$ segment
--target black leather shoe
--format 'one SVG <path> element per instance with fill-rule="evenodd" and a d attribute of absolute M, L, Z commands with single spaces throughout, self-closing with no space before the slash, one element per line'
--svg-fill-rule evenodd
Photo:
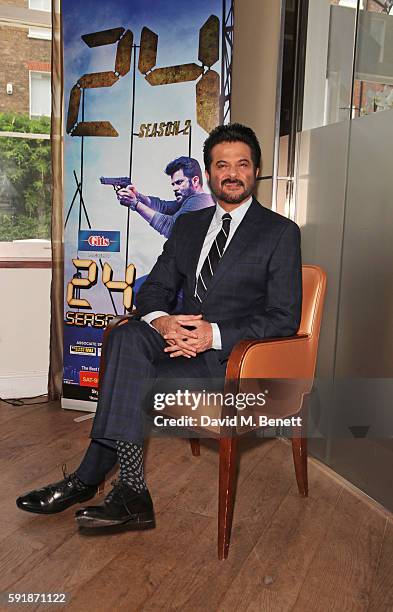
<path fill-rule="evenodd" d="M 128 485 L 120 481 L 114 481 L 112 484 L 114 487 L 106 497 L 103 504 L 98 506 L 90 506 L 77 511 L 75 517 L 79 526 L 90 528 L 101 528 L 117 526 L 121 526 L 131 530 L 140 530 L 154 528 L 155 524 L 153 505 L 149 492 L 147 490 L 141 493 L 137 493 Z"/>
<path fill-rule="evenodd" d="M 75 473 L 67 474 L 63 465 L 63 473 L 64 479 L 56 483 L 50 484 L 45 487 L 27 493 L 17 498 L 16 503 L 17 507 L 25 511 L 40 514 L 53 514 L 61 512 L 74 504 L 86 502 L 96 495 L 98 488 L 97 486 L 85 485 L 78 479 Z"/>

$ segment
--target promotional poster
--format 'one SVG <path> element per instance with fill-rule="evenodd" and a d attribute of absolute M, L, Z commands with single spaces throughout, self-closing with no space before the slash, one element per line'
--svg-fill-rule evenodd
<path fill-rule="evenodd" d="M 64 366 L 63 406 L 94 410 L 98 394 L 98 376 L 104 328 L 113 317 L 132 311 L 136 293 L 152 268 L 179 215 L 214 204 L 205 180 L 202 155 L 203 141 L 217 124 L 229 122 L 233 31 L 233 8 L 230 0 L 174 0 L 164 3 L 158 0 L 115 0 L 110 4 L 89 0 L 81 4 L 75 0 L 65 0 L 62 4 L 64 52 L 64 124 L 65 242 Z"/>

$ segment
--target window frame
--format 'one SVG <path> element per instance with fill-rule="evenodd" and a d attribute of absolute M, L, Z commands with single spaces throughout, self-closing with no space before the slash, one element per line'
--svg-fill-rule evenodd
<path fill-rule="evenodd" d="M 28 4 L 28 8 L 31 10 L 36 10 L 40 11 L 51 12 L 51 0 L 48 0 L 50 7 L 48 8 L 39 8 L 33 7 L 31 6 L 32 0 L 29 0 Z"/>
<path fill-rule="evenodd" d="M 52 29 L 50 28 L 46 28 L 38 26 L 30 26 L 29 29 L 28 34 L 28 38 L 42 40 L 51 41 L 52 39 Z M 45 35 L 45 32 L 48 32 L 48 36 Z"/>
<path fill-rule="evenodd" d="M 51 238 L 39 240 L 34 238 L 21 240 L 0 240 L 0 269 L 5 268 L 51 268 Z M 51 38 L 39 38 L 51 44 L 52 34 L 51 20 L 52 0 L 48 0 L 49 8 L 38 8 L 31 6 L 33 0 L 29 0 L 24 7 L 9 5 L 0 6 L 0 18 L 4 18 L 7 22 L 7 26 L 12 27 L 16 26 L 24 28 L 29 38 L 37 38 L 30 35 L 30 28 L 40 28 L 49 30 Z M 1 131 L 0 138 L 19 138 L 37 140 L 51 140 L 51 135 L 47 134 Z M 28 111 L 30 119 L 37 116 L 31 114 L 31 72 L 47 74 L 51 78 L 51 70 L 29 70 L 29 102 Z"/>
<path fill-rule="evenodd" d="M 49 117 L 52 115 L 33 115 L 32 112 L 32 74 L 45 74 L 50 76 L 48 77 L 51 77 L 51 73 L 50 71 L 46 71 L 32 70 L 29 69 L 29 115 L 30 119 L 35 117 L 42 116 Z"/>

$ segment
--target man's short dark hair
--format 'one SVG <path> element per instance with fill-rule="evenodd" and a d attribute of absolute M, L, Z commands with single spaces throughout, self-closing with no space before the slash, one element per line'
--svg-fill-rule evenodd
<path fill-rule="evenodd" d="M 179 170 L 183 170 L 184 175 L 188 178 L 191 179 L 196 176 L 199 178 L 200 185 L 203 185 L 202 171 L 199 162 L 195 159 L 190 157 L 182 156 L 175 159 L 169 163 L 165 169 L 165 173 L 169 176 L 173 176 L 173 174 Z"/>
<path fill-rule="evenodd" d="M 260 168 L 261 162 L 261 148 L 256 135 L 252 129 L 239 123 L 233 123 L 226 125 L 220 125 L 213 129 L 205 142 L 203 151 L 204 155 L 204 162 L 206 170 L 209 171 L 212 162 L 211 155 L 211 151 L 215 145 L 225 142 L 242 142 L 250 146 L 252 158 L 255 168 Z"/>

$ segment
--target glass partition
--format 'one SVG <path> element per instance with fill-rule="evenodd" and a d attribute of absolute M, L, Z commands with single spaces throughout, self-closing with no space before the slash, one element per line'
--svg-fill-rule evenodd
<path fill-rule="evenodd" d="M 359 25 L 354 88 L 354 106 L 356 110 L 356 116 L 362 116 L 393 108 L 393 1 L 382 2 L 368 1 L 359 15 Z"/>
<path fill-rule="evenodd" d="M 312 0 L 308 4 L 308 19 L 303 108 L 300 127 L 296 138 L 295 191 L 296 219 L 302 230 L 303 262 L 320 265 L 327 271 L 328 289 L 320 342 L 316 383 L 311 399 L 311 453 L 386 507 L 393 510 L 393 418 L 391 407 L 393 396 L 393 328 L 392 324 L 393 280 L 393 188 L 391 178 L 393 160 L 393 1 L 335 2 Z"/>
<path fill-rule="evenodd" d="M 307 38 L 302 125 L 302 129 L 306 130 L 342 121 L 353 115 L 352 101 L 352 91 L 354 54 L 357 23 L 357 1 L 321 0 L 312 0 L 308 5 L 308 15 Z"/>

